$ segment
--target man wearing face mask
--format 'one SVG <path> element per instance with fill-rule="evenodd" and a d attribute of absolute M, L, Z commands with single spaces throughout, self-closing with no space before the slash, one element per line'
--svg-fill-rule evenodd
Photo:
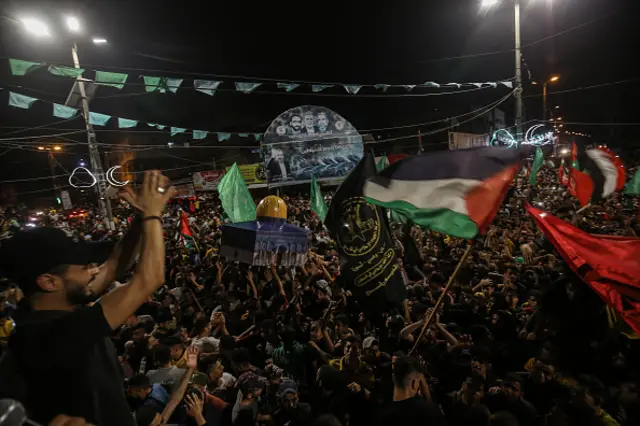
<path fill-rule="evenodd" d="M 398 357 L 393 360 L 393 379 L 394 385 L 393 402 L 382 407 L 381 411 L 376 415 L 376 424 L 381 425 L 395 424 L 404 426 L 423 425 L 436 426 L 445 424 L 444 417 L 437 406 L 427 400 L 429 396 L 429 391 L 419 364 L 416 360 L 410 357 Z"/>

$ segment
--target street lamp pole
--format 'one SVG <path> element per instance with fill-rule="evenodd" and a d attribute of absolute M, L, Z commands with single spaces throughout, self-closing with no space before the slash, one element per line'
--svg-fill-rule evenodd
<path fill-rule="evenodd" d="M 97 178 L 96 190 L 98 197 L 98 201 L 101 215 L 106 221 L 107 228 L 113 230 L 114 228 L 112 211 L 110 201 L 106 194 L 106 181 L 98 148 L 96 135 L 92 125 L 89 120 L 89 103 L 86 94 L 86 90 L 82 76 L 78 76 L 77 81 L 80 93 L 84 118 L 87 131 L 89 151 L 91 167 Z M 72 46 L 72 52 L 74 67 L 80 69 L 77 44 L 74 42 Z"/>
<path fill-rule="evenodd" d="M 521 59 L 521 43 L 520 20 L 520 0 L 514 0 L 515 34 L 515 71 L 516 85 L 515 96 L 516 104 L 515 111 L 516 139 L 519 145 L 522 138 L 523 106 L 523 98 Z"/>
<path fill-rule="evenodd" d="M 547 108 L 547 89 L 548 83 L 546 80 L 543 84 L 543 121 L 546 121 L 548 113 Z"/>

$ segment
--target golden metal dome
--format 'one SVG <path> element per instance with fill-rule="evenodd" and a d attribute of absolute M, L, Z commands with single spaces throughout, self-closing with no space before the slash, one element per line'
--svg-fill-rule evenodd
<path fill-rule="evenodd" d="M 270 195 L 261 200 L 258 205 L 256 209 L 256 213 L 257 217 L 267 217 L 285 219 L 287 218 L 287 207 L 285 202 L 279 197 L 274 195 Z"/>

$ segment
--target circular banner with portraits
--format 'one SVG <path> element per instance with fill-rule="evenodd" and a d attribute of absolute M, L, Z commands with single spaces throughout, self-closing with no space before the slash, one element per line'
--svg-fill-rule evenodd
<path fill-rule="evenodd" d="M 275 119 L 268 128 L 262 140 L 262 151 L 267 179 L 270 186 L 279 186 L 309 182 L 314 175 L 318 181 L 339 179 L 346 176 L 363 157 L 363 138 L 354 127 L 340 115 L 324 107 L 305 105 L 287 110 Z"/>

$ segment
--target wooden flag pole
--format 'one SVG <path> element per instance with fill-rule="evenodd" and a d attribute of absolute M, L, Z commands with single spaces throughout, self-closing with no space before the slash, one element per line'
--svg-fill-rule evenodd
<path fill-rule="evenodd" d="M 591 203 L 588 203 L 588 204 L 576 211 L 575 214 L 579 214 L 581 213 L 591 206 Z"/>
<path fill-rule="evenodd" d="M 467 247 L 463 255 L 457 265 L 453 273 L 450 277 L 442 293 L 438 299 L 435 305 L 431 310 L 412 349 L 411 348 L 410 354 L 414 353 L 420 341 L 423 337 L 437 311 L 442 303 L 446 295 L 453 283 L 462 266 L 465 262 L 473 247 L 473 243 L 469 242 Z"/>

